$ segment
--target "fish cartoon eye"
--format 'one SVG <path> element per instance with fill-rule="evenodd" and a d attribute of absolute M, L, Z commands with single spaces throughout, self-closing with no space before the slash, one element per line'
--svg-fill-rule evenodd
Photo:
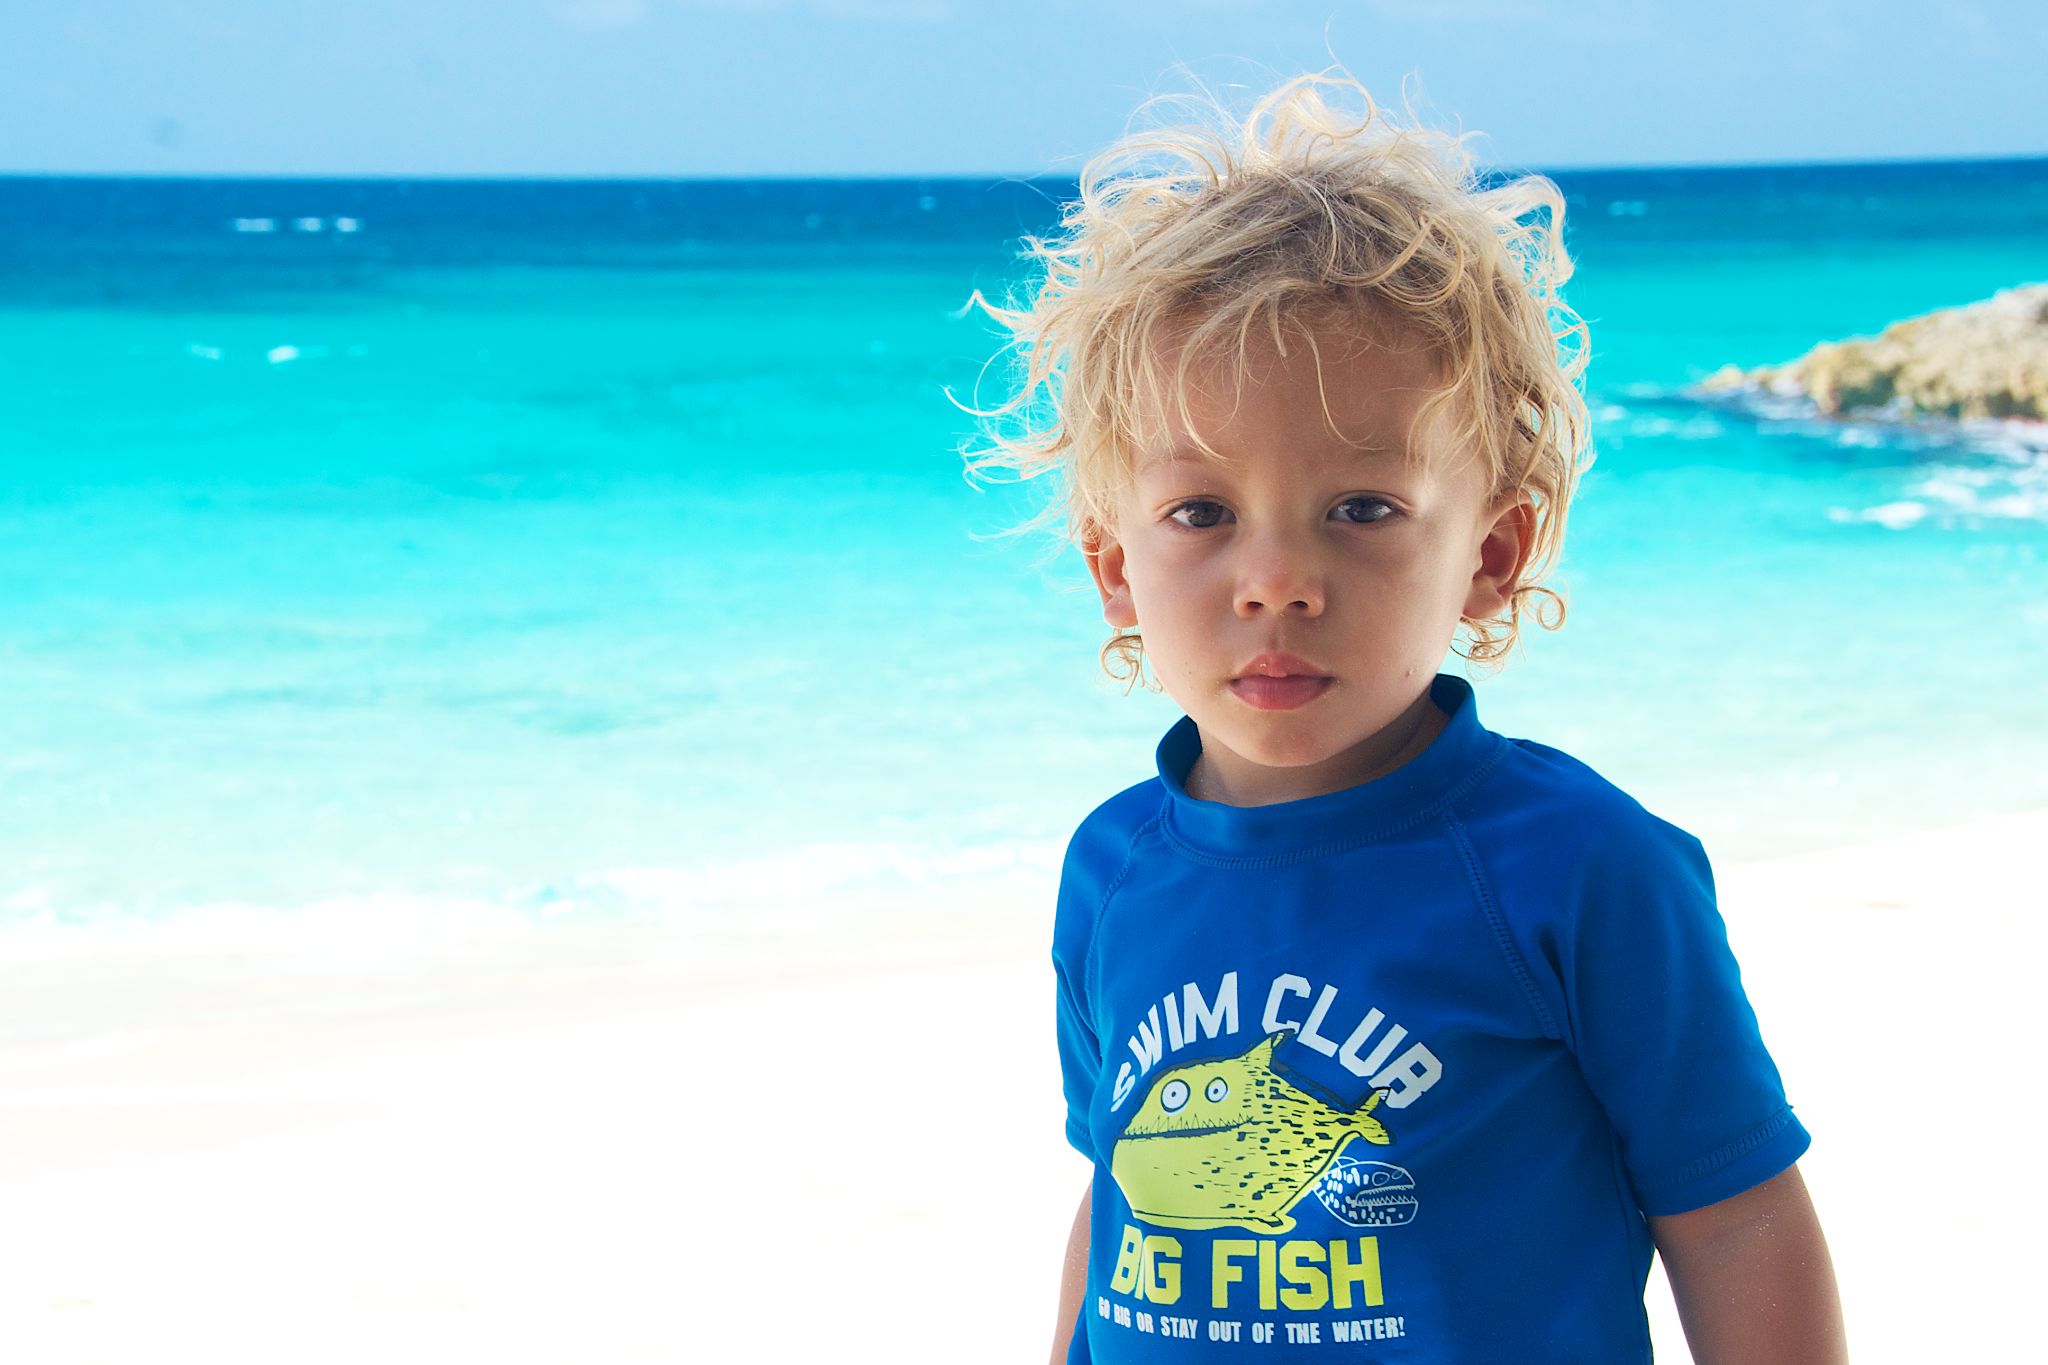
<path fill-rule="evenodd" d="M 1207 1100 L 1212 1103 L 1220 1102 L 1229 1094 L 1229 1088 L 1227 1083 L 1221 1076 L 1211 1080 L 1206 1088 L 1205 1093 Z"/>
<path fill-rule="evenodd" d="M 1183 1080 L 1175 1079 L 1167 1083 L 1162 1089 L 1160 1098 L 1163 1109 L 1168 1113 L 1178 1112 L 1188 1101 L 1190 1094 L 1189 1086 Z"/>

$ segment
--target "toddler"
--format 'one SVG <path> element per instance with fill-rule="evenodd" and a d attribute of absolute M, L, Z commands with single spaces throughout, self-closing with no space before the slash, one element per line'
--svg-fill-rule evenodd
<path fill-rule="evenodd" d="M 1126 678 L 1149 672 L 1186 714 L 1158 745 L 1157 776 L 1112 798 L 1082 822 L 1065 860 L 1052 943 L 1069 1141 L 1095 1164 L 1067 1253 L 1053 1361 L 1644 1361 L 1651 1355 L 1642 1294 L 1654 1249 L 1662 1253 L 1696 1360 L 1751 1364 L 1844 1358 L 1834 1279 L 1796 1161 L 1808 1146 L 1741 988 L 1700 846 L 1565 753 L 1485 729 L 1468 682 L 1437 671 L 1450 651 L 1494 665 L 1527 621 L 1559 625 L 1563 603 L 1545 586 L 1586 449 L 1583 328 L 1557 293 L 1568 273 L 1556 187 L 1535 176 L 1486 185 L 1453 137 L 1333 111 L 1325 91 L 1364 96 L 1350 80 L 1311 75 L 1272 92 L 1228 135 L 1179 128 L 1131 137 L 1089 166 L 1057 237 L 1029 244 L 1047 273 L 1028 307 L 982 306 L 1011 329 L 1027 366 L 976 466 L 1055 476 L 1111 626 L 1103 663 Z"/>

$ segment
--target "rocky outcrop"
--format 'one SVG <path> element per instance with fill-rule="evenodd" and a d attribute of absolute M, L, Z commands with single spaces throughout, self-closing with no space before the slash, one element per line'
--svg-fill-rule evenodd
<path fill-rule="evenodd" d="M 1781 396 L 1804 396 L 1826 415 L 1902 418 L 1925 416 L 1953 419 L 2048 419 L 2048 283 L 2008 289 L 1990 299 L 1963 307 L 1941 310 L 1893 324 L 1875 338 L 1825 343 L 1790 363 L 1745 371 L 1730 365 L 1710 376 L 1700 387 L 1710 395 L 1759 390 Z"/>

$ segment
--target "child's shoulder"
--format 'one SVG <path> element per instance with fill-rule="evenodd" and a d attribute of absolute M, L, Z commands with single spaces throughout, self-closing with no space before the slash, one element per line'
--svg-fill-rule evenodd
<path fill-rule="evenodd" d="M 1695 836 L 1649 810 L 1643 803 L 1584 761 L 1560 749 L 1525 738 L 1508 742 L 1503 762 L 1475 792 L 1467 816 L 1478 831 L 1496 840 L 1528 843 L 1558 861 L 1640 859 L 1651 862 L 1696 862 L 1705 856 Z"/>
<path fill-rule="evenodd" d="M 1069 861 L 1078 856 L 1098 855 L 1113 849 L 1126 848 L 1145 829 L 1159 819 L 1167 799 L 1165 786 L 1157 775 L 1129 786 L 1096 806 L 1077 826 L 1069 845 Z"/>
<path fill-rule="evenodd" d="M 1068 844 L 1062 869 L 1055 934 L 1055 953 L 1078 960 L 1091 950 L 1095 922 L 1122 880 L 1145 831 L 1158 823 L 1166 800 L 1165 786 L 1156 776 L 1121 791 L 1096 807 L 1078 826 Z"/>

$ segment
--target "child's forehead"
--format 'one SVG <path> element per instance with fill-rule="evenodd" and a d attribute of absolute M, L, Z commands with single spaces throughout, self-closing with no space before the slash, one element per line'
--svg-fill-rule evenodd
<path fill-rule="evenodd" d="M 1276 346 L 1252 347 L 1241 357 L 1212 344 L 1196 355 L 1181 350 L 1161 355 L 1145 381 L 1126 396 L 1129 412 L 1121 463 L 1131 475 L 1194 464 L 1234 466 L 1276 449 L 1341 465 L 1393 461 L 1413 467 L 1434 462 L 1444 455 L 1454 398 L 1447 394 L 1434 356 L 1415 347 L 1393 348 L 1353 334 L 1297 339 L 1284 352 Z"/>
<path fill-rule="evenodd" d="M 1291 305 L 1175 310 L 1163 315 L 1156 326 L 1145 329 L 1138 344 L 1147 368 L 1159 374 L 1197 376 L 1210 385 L 1267 382 L 1278 374 L 1372 358 L 1415 357 L 1433 366 L 1431 349 L 1412 324 L 1405 324 L 1383 305 L 1364 301 L 1331 298 L 1297 301 Z"/>
<path fill-rule="evenodd" d="M 1357 304 L 1319 303 L 1282 311 L 1173 317 L 1139 338 L 1125 399 L 1130 406 L 1169 418 L 1188 416 L 1191 408 L 1211 417 L 1216 409 L 1241 407 L 1247 399 L 1274 391 L 1314 398 L 1322 409 L 1355 407 L 1363 393 L 1395 391 L 1425 396 L 1439 391 L 1448 383 L 1443 355 L 1412 327 L 1390 319 L 1380 310 Z"/>
<path fill-rule="evenodd" d="M 1467 467 L 1478 463 L 1477 453 L 1460 444 L 1455 446 L 1418 442 L 1405 446 L 1343 445 L 1305 446 L 1254 442 L 1233 444 L 1226 450 L 1179 444 L 1134 450 L 1119 481 L 1124 491 L 1137 494 L 1179 485 L 1226 487 L 1278 477 L 1285 484 L 1326 476 L 1339 482 L 1413 481 L 1417 489 L 1457 481 Z"/>

